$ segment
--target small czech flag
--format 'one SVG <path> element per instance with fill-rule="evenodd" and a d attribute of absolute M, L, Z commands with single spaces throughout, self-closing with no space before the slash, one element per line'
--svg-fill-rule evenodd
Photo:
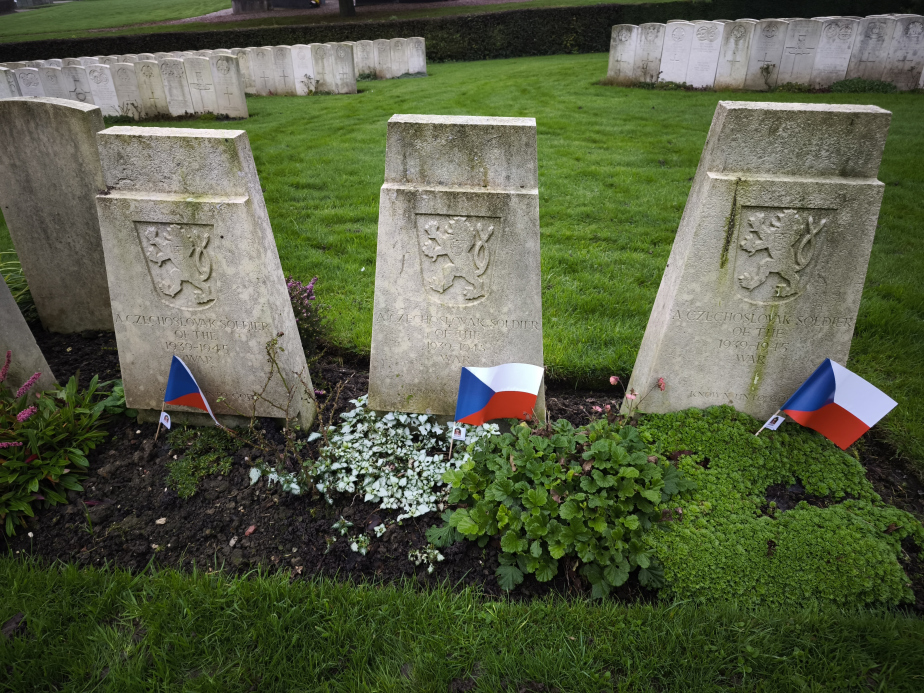
<path fill-rule="evenodd" d="M 505 418 L 530 419 L 535 406 L 542 381 L 544 369 L 538 366 L 520 363 L 510 363 L 488 368 L 463 367 L 461 371 L 455 421 L 477 426 L 494 419 Z"/>
<path fill-rule="evenodd" d="M 165 405 L 174 405 L 191 407 L 207 412 L 213 419 L 217 425 L 219 425 L 201 389 L 186 364 L 174 354 L 164 398 Z"/>
<path fill-rule="evenodd" d="M 865 380 L 830 359 L 826 359 L 795 393 L 786 402 L 780 409 L 795 421 L 822 434 L 842 449 L 846 449 L 895 407 L 897 403 Z"/>

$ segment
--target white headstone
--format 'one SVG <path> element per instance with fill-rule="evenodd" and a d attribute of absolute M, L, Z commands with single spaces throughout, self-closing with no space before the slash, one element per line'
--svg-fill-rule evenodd
<path fill-rule="evenodd" d="M 169 112 L 174 117 L 179 116 L 190 115 L 194 113 L 184 62 L 172 58 L 159 61 Z"/>
<path fill-rule="evenodd" d="M 635 58 L 638 41 L 639 27 L 634 25 L 620 24 L 612 27 L 607 75 L 606 82 L 610 84 L 621 86 L 628 86 L 634 83 L 635 63 Z"/>
<path fill-rule="evenodd" d="M 11 70 L 18 69 L 28 66 L 23 62 L 9 62 L 1 64 L 5 67 Z M 79 60 L 78 63 L 79 65 Z"/>
<path fill-rule="evenodd" d="M 915 15 L 911 16 L 899 17 L 894 28 L 886 68 L 883 74 L 883 80 L 893 83 L 901 91 L 910 90 L 916 88 L 920 81 L 924 70 L 924 17 Z"/>
<path fill-rule="evenodd" d="M 336 86 L 334 74 L 334 60 L 333 53 L 329 45 L 313 43 L 309 45 L 311 50 L 312 62 L 314 70 L 314 78 L 316 82 L 316 91 L 323 93 L 336 93 Z"/>
<path fill-rule="evenodd" d="M 142 61 L 151 62 L 149 61 L 157 62 L 157 61 L 154 55 L 149 53 L 142 53 L 137 55 L 137 61 Z"/>
<path fill-rule="evenodd" d="M 800 19 L 789 22 L 786 39 L 777 80 L 778 85 L 790 83 L 808 85 L 810 81 L 823 28 L 822 22 L 810 19 Z"/>
<path fill-rule="evenodd" d="M 277 90 L 275 91 L 279 95 L 288 95 L 293 96 L 297 95 L 296 82 L 294 75 L 294 69 L 292 53 L 292 47 L 285 45 L 275 46 L 272 50 L 274 62 L 275 76 Z"/>
<path fill-rule="evenodd" d="M 695 27 L 692 23 L 679 21 L 677 22 L 669 22 L 666 29 L 661 60 L 659 81 L 681 83 L 685 81 L 690 51 L 694 35 Z"/>
<path fill-rule="evenodd" d="M 175 59 L 175 56 L 173 54 L 166 52 L 154 52 L 154 56 L 157 61 L 161 61 L 165 59 Z"/>
<path fill-rule="evenodd" d="M 298 95 L 303 96 L 311 94 L 315 91 L 314 69 L 312 61 L 310 46 L 303 44 L 292 45 L 292 56 L 296 93 Z"/>
<path fill-rule="evenodd" d="M 22 96 L 45 96 L 44 90 L 41 83 L 39 73 L 37 68 L 21 68 L 14 70 L 19 87 Z"/>
<path fill-rule="evenodd" d="M 354 49 L 354 60 L 357 77 L 368 79 L 375 75 L 374 48 L 373 41 L 367 40 L 356 42 Z"/>
<path fill-rule="evenodd" d="M 543 366 L 539 214 L 536 130 L 535 119 L 458 116 L 395 115 L 388 122 L 385 181 L 381 189 L 368 403 L 372 409 L 453 415 L 462 366 L 490 366 L 518 362 Z M 536 409 L 542 418 L 544 405 L 541 399 Z"/>
<path fill-rule="evenodd" d="M 172 128 L 113 127 L 98 135 L 107 193 L 96 197 L 127 406 L 142 410 L 142 418 L 156 418 L 162 404 L 172 355 L 179 355 L 189 367 L 216 415 L 249 414 L 255 406 L 257 416 L 279 417 L 291 398 L 278 374 L 270 382 L 263 399 L 256 399 L 270 373 L 267 361 L 267 344 L 278 338 L 277 360 L 283 377 L 294 389 L 289 413 L 308 425 L 314 414 L 313 400 L 307 398 L 299 380 L 313 390 L 246 131 Z"/>
<path fill-rule="evenodd" d="M 722 48 L 719 58 L 714 85 L 715 90 L 730 89 L 743 89 L 745 82 L 756 22 L 744 21 L 736 21 L 725 24 L 722 41 Z"/>
<path fill-rule="evenodd" d="M 892 17 L 878 16 L 861 19 L 857 28 L 857 35 L 853 48 L 846 74 L 847 79 L 858 78 L 872 80 L 880 80 L 884 74 L 894 31 L 896 23 L 896 19 Z"/>
<path fill-rule="evenodd" d="M 763 420 L 776 411 L 826 357 L 846 364 L 853 333 L 884 187 L 876 178 L 892 114 L 874 106 L 719 101 L 687 204 L 628 386 L 640 394 L 635 402 L 641 411 L 662 412 L 727 404 Z M 660 377 L 667 383 L 663 392 L 656 385 Z"/>
<path fill-rule="evenodd" d="M 45 61 L 41 60 L 37 60 L 35 61 L 26 61 L 26 67 L 36 68 L 45 67 Z"/>
<path fill-rule="evenodd" d="M 644 83 L 654 83 L 658 81 L 665 34 L 665 25 L 658 23 L 647 23 L 639 26 L 638 38 L 635 61 L 634 81 Z"/>
<path fill-rule="evenodd" d="M 270 49 L 261 47 L 251 49 L 251 67 L 253 74 L 255 85 L 255 93 L 261 96 L 265 96 L 277 93 L 274 58 Z"/>
<path fill-rule="evenodd" d="M 169 115 L 170 111 L 167 102 L 160 66 L 155 61 L 139 61 L 134 64 L 140 93 L 141 93 L 144 111 L 147 117 L 151 117 L 155 115 Z"/>
<path fill-rule="evenodd" d="M 252 68 L 252 54 L 250 49 L 242 49 L 238 54 L 239 67 L 244 86 L 245 94 L 256 94 L 256 88 Z"/>
<path fill-rule="evenodd" d="M 209 57 L 217 104 L 216 113 L 233 118 L 248 118 L 248 112 L 245 95 L 243 79 L 241 73 L 239 57 L 220 54 Z"/>
<path fill-rule="evenodd" d="M 5 361 L 7 352 L 12 352 L 12 357 L 4 383 L 15 393 L 35 373 L 41 373 L 40 377 L 29 393 L 36 393 L 51 389 L 55 383 L 55 378 L 49 366 L 5 281 L 0 277 L 0 333 L 0 361 Z"/>
<path fill-rule="evenodd" d="M 45 67 L 55 67 L 59 68 L 63 67 L 63 60 L 59 59 L 49 59 L 45 61 Z"/>
<path fill-rule="evenodd" d="M 83 66 L 79 58 L 64 58 L 62 67 Z"/>
<path fill-rule="evenodd" d="M 386 39 L 380 39 L 373 42 L 373 47 L 375 70 L 376 75 L 378 79 L 390 79 L 394 77 L 391 59 L 391 49 L 390 42 Z"/>
<path fill-rule="evenodd" d="M 134 54 L 126 54 L 122 56 L 122 57 L 120 62 L 129 63 L 135 63 L 139 61 L 139 57 Z"/>
<path fill-rule="evenodd" d="M 99 59 L 95 57 L 79 57 L 78 59 L 83 67 L 87 67 L 91 65 L 99 64 Z"/>
<path fill-rule="evenodd" d="M 39 69 L 39 78 L 46 96 L 55 98 L 68 99 L 68 94 L 66 88 L 66 81 L 61 68 L 53 67 L 44 67 Z"/>
<path fill-rule="evenodd" d="M 135 64 L 129 63 L 115 63 L 111 68 L 111 73 L 118 100 L 121 113 L 136 120 L 142 120 L 146 115 L 145 106 L 137 77 Z"/>
<path fill-rule="evenodd" d="M 776 86 L 788 29 L 787 22 L 778 20 L 762 20 L 756 25 L 752 42 L 744 88 L 750 90 L 767 91 Z"/>
<path fill-rule="evenodd" d="M 394 77 L 399 77 L 409 73 L 409 65 L 407 51 L 407 40 L 403 38 L 394 38 L 389 41 L 390 47 L 391 59 Z"/>
<path fill-rule="evenodd" d="M 333 71 L 334 93 L 343 94 L 357 94 L 356 77 L 352 46 L 342 43 L 330 43 L 325 45 L 329 47 L 332 61 Z"/>
<path fill-rule="evenodd" d="M 0 67 L 0 99 L 21 96 L 15 74 L 13 70 L 4 67 Z"/>
<path fill-rule="evenodd" d="M 99 108 L 85 103 L 46 97 L 18 97 L 0 101 L 0 206 L 41 321 L 46 330 L 63 333 L 111 329 L 113 324 L 106 278 L 106 271 L 94 198 L 104 186 L 95 134 L 105 126 Z"/>
<path fill-rule="evenodd" d="M 198 57 L 184 58 L 188 85 L 194 113 L 217 113 L 217 102 L 215 85 L 213 81 L 210 59 Z"/>
<path fill-rule="evenodd" d="M 721 50 L 724 25 L 718 22 L 701 21 L 696 23 L 690 53 L 686 77 L 684 81 L 691 86 L 698 88 L 712 88 L 714 84 L 718 61 Z"/>
<path fill-rule="evenodd" d="M 408 70 L 411 75 L 427 75 L 426 47 L 425 39 L 421 37 L 412 37 L 408 39 L 407 49 L 408 51 Z M 370 65 L 373 69 L 368 71 L 374 72 L 374 63 L 370 63 L 372 56 L 372 42 L 365 42 L 369 44 L 368 49 L 368 59 L 364 66 L 364 70 Z M 354 61 L 356 58 L 357 52 L 354 46 Z"/>
<path fill-rule="evenodd" d="M 841 17 L 837 17 L 824 21 L 811 79 L 810 86 L 814 88 L 826 88 L 835 82 L 845 79 L 852 51 L 857 35 L 858 20 Z"/>
<path fill-rule="evenodd" d="M 118 97 L 112 80 L 111 69 L 108 65 L 100 64 L 95 64 L 86 69 L 92 95 L 95 103 L 101 109 L 103 116 L 118 116 L 122 114 Z"/>
<path fill-rule="evenodd" d="M 121 56 L 115 55 L 111 55 L 109 56 L 104 56 L 100 59 L 100 63 L 111 66 L 118 62 L 120 62 Z"/>
<path fill-rule="evenodd" d="M 68 95 L 66 98 L 87 104 L 94 104 L 94 100 L 92 94 L 87 73 L 85 68 L 81 66 L 70 66 L 62 68 L 62 72 L 65 78 L 66 91 Z"/>

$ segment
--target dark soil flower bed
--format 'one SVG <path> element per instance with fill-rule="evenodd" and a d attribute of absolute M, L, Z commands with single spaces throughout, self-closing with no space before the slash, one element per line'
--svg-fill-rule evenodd
<path fill-rule="evenodd" d="M 263 478 L 251 485 L 250 464 L 264 453 L 246 447 L 235 453 L 230 475 L 207 477 L 193 497 L 183 500 L 167 484 L 167 463 L 183 450 L 172 450 L 164 434 L 154 443 L 155 426 L 116 416 L 110 422 L 111 438 L 90 455 L 90 472 L 84 483 L 84 493 L 69 493 L 70 504 L 42 510 L 13 538 L 3 538 L 9 551 L 85 565 L 113 564 L 136 571 L 151 565 L 244 573 L 255 568 L 289 571 L 294 579 L 322 574 L 350 580 L 391 581 L 412 577 L 424 583 L 445 582 L 480 585 L 487 594 L 502 595 L 494 576 L 500 546 L 496 540 L 483 549 L 468 541 L 440 550 L 445 559 L 429 574 L 426 563 L 416 567 L 407 557 L 410 551 L 427 548 L 426 529 L 442 522 L 435 512 L 391 526 L 381 538 L 373 538 L 366 556 L 350 550 L 349 539 L 331 527 L 342 517 L 351 523 L 354 534 L 395 518 L 399 511 L 383 511 L 357 497 L 338 496 L 332 504 L 311 489 L 295 496 Z M 119 377 L 118 359 L 112 334 L 56 335 L 40 332 L 36 336 L 59 382 L 80 370 L 81 387 L 97 372 L 103 380 Z M 868 439 L 862 461 L 877 492 L 891 504 L 924 518 L 924 487 L 886 444 Z M 325 390 L 325 420 L 353 407 L 348 401 L 367 393 L 368 365 L 348 357 L 324 356 L 311 369 L 315 387 Z M 614 391 L 576 391 L 551 384 L 546 399 L 552 419 L 565 418 L 578 426 L 588 423 L 595 407 L 613 403 Z M 570 566 L 549 583 L 540 583 L 530 576 L 512 595 L 528 599 L 551 592 L 586 595 L 588 585 Z M 924 612 L 924 569 L 910 543 L 902 565 L 914 584 L 918 610 Z M 803 488 L 772 486 L 767 495 L 782 509 L 805 499 Z M 634 576 L 613 594 L 620 600 L 650 599 L 656 594 L 641 587 Z M 274 421 L 263 421 L 267 439 L 283 442 Z"/>

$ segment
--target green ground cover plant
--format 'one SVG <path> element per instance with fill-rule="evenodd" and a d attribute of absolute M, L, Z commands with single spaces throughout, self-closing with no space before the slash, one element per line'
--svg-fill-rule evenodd
<path fill-rule="evenodd" d="M 207 476 L 219 474 L 224 475 L 228 474 L 233 460 L 232 455 L 245 446 L 246 440 L 236 435 L 230 435 L 220 428 L 210 428 L 182 427 L 170 432 L 167 437 L 172 450 L 177 453 L 177 459 L 169 463 L 168 484 L 180 498 L 188 498 L 194 495 L 201 481 Z"/>
<path fill-rule="evenodd" d="M 469 114 L 536 117 L 538 129 L 545 360 L 552 378 L 582 386 L 606 381 L 610 374 L 630 374 L 718 100 L 874 104 L 892 111 L 893 117 L 879 177 L 886 186 L 848 367 L 900 402 L 880 426 L 903 453 L 924 469 L 924 289 L 924 237 L 919 233 L 920 201 L 924 196 L 924 174 L 916 153 L 924 148 L 923 94 L 787 94 L 644 91 L 597 85 L 606 70 L 607 55 L 597 54 L 431 65 L 429 78 L 364 82 L 356 96 L 249 97 L 250 119 L 234 123 L 185 121 L 176 126 L 248 130 L 284 271 L 304 283 L 319 274 L 333 319 L 327 327 L 330 340 L 340 349 L 368 355 L 371 334 L 379 189 L 383 181 L 386 122 L 395 113 Z M 0 249 L 10 249 L 5 229 L 0 230 Z"/>
<path fill-rule="evenodd" d="M 773 609 L 750 610 L 728 605 L 707 608 L 683 603 L 629 606 L 552 598 L 526 603 L 490 600 L 472 589 L 419 591 L 410 586 L 351 585 L 327 580 L 293 581 L 286 575 L 231 578 L 221 574 L 161 572 L 134 575 L 118 570 L 84 570 L 58 565 L 46 567 L 28 559 L 0 558 L 0 584 L 4 584 L 0 623 L 8 637 L 0 637 L 1 690 L 115 691 L 154 690 L 229 691 L 554 691 L 570 692 L 767 691 L 856 690 L 920 691 L 924 650 L 924 621 L 896 612 Z"/>

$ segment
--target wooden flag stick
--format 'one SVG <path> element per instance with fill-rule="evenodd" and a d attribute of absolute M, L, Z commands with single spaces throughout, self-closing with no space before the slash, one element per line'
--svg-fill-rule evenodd
<path fill-rule="evenodd" d="M 158 437 L 161 426 L 161 423 L 166 402 L 163 402 L 161 413 L 158 420 L 158 425 L 157 430 L 155 434 L 154 442 L 156 442 Z"/>
<path fill-rule="evenodd" d="M 451 438 L 451 442 L 448 457 L 449 460 L 450 458 L 451 460 L 454 443 L 454 438 Z"/>
<path fill-rule="evenodd" d="M 767 422 L 765 422 L 759 430 L 755 433 L 755 437 L 759 435 L 766 426 L 768 422 L 774 418 L 776 416 L 780 415 L 781 413 L 781 409 L 778 409 L 772 416 L 767 419 Z"/>

